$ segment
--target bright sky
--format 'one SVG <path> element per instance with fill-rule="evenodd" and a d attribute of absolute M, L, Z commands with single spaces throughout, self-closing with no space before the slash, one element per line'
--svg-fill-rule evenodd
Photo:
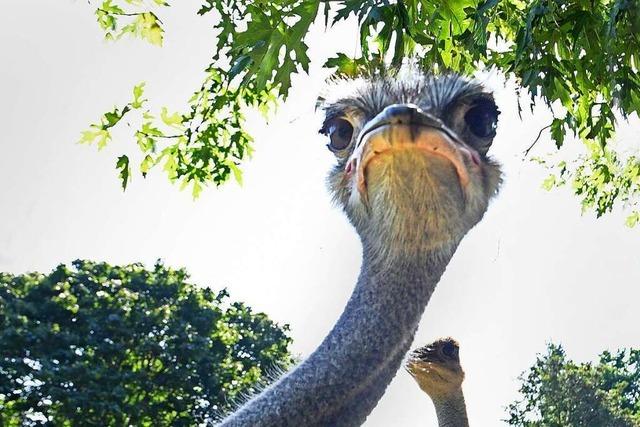
<path fill-rule="evenodd" d="M 129 101 L 131 86 L 146 79 L 149 97 L 156 105 L 180 109 L 199 83 L 213 48 L 212 21 L 195 15 L 199 2 L 178 2 L 162 16 L 168 34 L 162 50 L 139 41 L 104 42 L 89 5 L 81 1 L 38 2 L 31 0 L 4 0 L 0 24 L 0 243 L 0 271 L 50 271 L 55 265 L 81 258 L 120 263 L 165 261 L 167 265 L 187 267 L 195 283 L 229 290 L 234 299 L 244 301 L 277 321 L 291 324 L 294 352 L 306 356 L 318 345 L 342 311 L 361 265 L 358 238 L 341 213 L 331 206 L 323 178 L 334 160 L 317 131 L 322 117 L 314 111 L 315 99 L 323 89 L 326 72 L 319 67 L 336 47 L 350 54 L 356 49 L 352 25 L 342 25 L 328 33 L 316 26 L 310 39 L 312 74 L 296 76 L 290 98 L 268 124 L 254 114 L 248 125 L 256 140 L 254 158 L 245 165 L 244 187 L 232 183 L 220 189 L 208 188 L 195 203 L 188 192 L 181 192 L 158 172 L 144 180 L 137 175 L 125 194 L 121 191 L 114 167 L 117 154 L 135 152 L 132 138 L 121 138 L 99 154 L 94 147 L 76 145 L 80 132 L 114 104 Z M 534 164 L 522 161 L 522 153 L 549 118 L 543 108 L 518 120 L 514 90 L 490 79 L 503 114 L 492 154 L 504 164 L 505 184 L 482 222 L 464 239 L 430 303 L 416 338 L 416 346 L 449 334 L 460 341 L 462 362 L 468 376 L 464 385 L 471 423 L 478 426 L 498 425 L 505 416 L 504 406 L 516 397 L 517 377 L 551 341 L 563 343 L 572 359 L 588 360 L 604 349 L 640 345 L 638 301 L 640 297 L 640 230 L 626 229 L 622 213 L 596 220 L 590 215 L 581 216 L 578 201 L 567 189 L 548 193 L 539 187 L 546 173 Z M 430 403 L 405 372 L 400 372 L 365 425 L 370 426 L 436 426 L 435 414 Z M 637 133 L 628 125 L 618 134 L 621 141 L 638 146 Z M 540 141 L 538 155 L 552 149 L 547 136 Z"/>

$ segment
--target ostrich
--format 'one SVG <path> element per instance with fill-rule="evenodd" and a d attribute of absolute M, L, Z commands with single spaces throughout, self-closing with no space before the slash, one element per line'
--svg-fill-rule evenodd
<path fill-rule="evenodd" d="M 439 426 L 444 427 L 469 427 L 464 396 L 461 386 L 464 379 L 464 373 L 460 364 L 458 343 L 453 338 L 443 338 L 425 346 L 412 351 L 405 367 L 416 381 L 421 389 L 429 395 L 435 407 Z"/>
<path fill-rule="evenodd" d="M 486 155 L 494 137 L 499 113 L 492 96 L 480 84 L 455 75 L 432 76 L 415 69 L 354 82 L 350 91 L 341 91 L 336 99 L 322 101 L 325 118 L 320 133 L 327 137 L 329 150 L 335 155 L 336 163 L 329 173 L 328 186 L 336 204 L 341 207 L 358 234 L 362 244 L 362 267 L 353 292 L 340 318 L 316 350 L 304 361 L 222 421 L 221 426 L 352 426 L 362 424 L 373 409 L 401 365 L 427 303 L 461 239 L 484 215 L 490 199 L 497 193 L 501 174 L 499 165 Z"/>

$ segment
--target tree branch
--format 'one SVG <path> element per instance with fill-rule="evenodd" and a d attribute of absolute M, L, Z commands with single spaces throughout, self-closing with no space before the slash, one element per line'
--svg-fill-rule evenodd
<path fill-rule="evenodd" d="M 537 143 L 540 139 L 542 134 L 545 130 L 550 128 L 553 125 L 549 124 L 541 129 L 540 130 L 537 136 L 531 145 L 525 150 L 524 155 L 523 157 L 527 157 L 527 156 L 531 150 Z"/>
<path fill-rule="evenodd" d="M 141 131 L 137 131 L 137 133 L 141 134 L 149 138 L 179 138 L 184 136 L 184 134 L 178 135 L 152 135 Z"/>
<path fill-rule="evenodd" d="M 127 16 L 138 16 L 148 12 L 127 13 L 123 12 L 114 12 L 105 10 L 101 8 L 97 8 L 96 10 L 104 13 L 108 15 Z"/>

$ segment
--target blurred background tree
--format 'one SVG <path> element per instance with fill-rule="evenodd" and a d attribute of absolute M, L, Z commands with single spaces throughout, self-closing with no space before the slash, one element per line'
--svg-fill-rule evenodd
<path fill-rule="evenodd" d="M 116 266 L 76 260 L 71 266 L 60 265 L 50 274 L 31 273 L 15 276 L 0 272 L 0 426 L 45 425 L 198 425 L 229 409 L 238 398 L 251 393 L 275 371 L 287 368 L 292 360 L 287 348 L 290 343 L 287 325 L 280 326 L 241 303 L 229 301 L 225 290 L 217 292 L 190 284 L 186 271 L 172 269 L 158 263 L 150 271 L 139 265 Z"/>
<path fill-rule="evenodd" d="M 536 361 L 529 371 L 521 376 L 520 399 L 508 406 L 509 417 L 506 421 L 509 425 L 532 427 L 540 426 L 555 427 L 631 427 L 640 425 L 640 349 L 621 350 L 614 354 L 606 351 L 601 354 L 597 363 L 576 363 L 567 358 L 562 346 L 549 344 L 546 354 L 538 356 Z"/>
<path fill-rule="evenodd" d="M 637 141 L 628 151 L 613 144 L 617 121 L 640 112 L 640 0 L 330 0 L 237 1 L 225 0 L 203 0 L 198 14 L 215 16 L 217 43 L 212 49 L 212 61 L 205 69 L 203 84 L 194 93 L 183 112 L 171 112 L 164 108 L 152 114 L 144 95 L 144 83 L 134 88 L 131 102 L 107 112 L 81 136 L 81 142 L 103 146 L 111 140 L 111 129 L 122 120 L 136 115 L 133 136 L 143 157 L 137 168 L 144 177 L 152 167 L 160 165 L 171 179 L 191 188 L 196 198 L 206 183 L 222 184 L 232 176 L 241 181 L 240 163 L 252 153 L 251 137 L 244 128 L 244 109 L 250 105 L 265 112 L 288 96 L 292 73 L 308 72 L 310 60 L 305 39 L 312 23 L 321 22 L 328 31 L 333 24 L 352 18 L 357 21 L 360 50 L 354 57 L 339 51 L 324 64 L 336 75 L 352 76 L 389 66 L 396 67 L 410 57 L 434 73 L 452 71 L 468 75 L 481 70 L 494 70 L 516 84 L 522 104 L 546 104 L 553 117 L 540 133 L 548 131 L 559 152 L 568 140 L 580 141 L 583 148 L 563 159 L 550 156 L 531 158 L 551 170 L 543 185 L 547 189 L 569 184 L 581 202 L 583 211 L 594 211 L 598 217 L 618 207 L 626 209 L 629 227 L 640 222 L 638 207 L 640 191 L 640 160 Z M 159 16 L 171 6 L 166 0 L 89 0 L 95 7 L 97 20 L 109 40 L 131 35 L 161 46 L 165 33 Z M 124 189 L 132 176 L 129 152 L 118 157 L 116 164 Z M 523 147 L 526 157 L 541 137 Z"/>

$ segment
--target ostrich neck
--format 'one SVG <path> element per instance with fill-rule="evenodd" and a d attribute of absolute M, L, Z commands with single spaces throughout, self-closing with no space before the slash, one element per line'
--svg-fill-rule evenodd
<path fill-rule="evenodd" d="M 461 388 L 445 398 L 436 399 L 432 399 L 435 407 L 438 420 L 439 427 L 469 427 L 464 396 Z"/>
<path fill-rule="evenodd" d="M 412 342 L 419 321 L 433 291 L 452 255 L 453 249 L 447 250 L 446 254 L 435 252 L 384 259 L 369 251 L 365 243 L 362 269 L 354 291 L 337 323 L 318 348 L 304 362 L 222 421 L 222 426 L 301 426 L 328 425 L 351 426 L 362 424 L 382 396 L 387 386 L 395 375 Z"/>

